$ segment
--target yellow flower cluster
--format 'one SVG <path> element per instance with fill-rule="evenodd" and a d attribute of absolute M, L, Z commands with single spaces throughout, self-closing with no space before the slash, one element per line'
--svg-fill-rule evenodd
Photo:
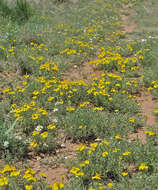
<path fill-rule="evenodd" d="M 23 183 L 26 184 L 25 187 L 26 190 L 30 190 L 33 189 L 34 183 L 34 182 L 38 181 L 37 180 L 34 176 L 35 175 L 35 171 L 33 169 L 29 168 L 24 172 L 24 173 L 23 175 L 21 171 L 16 169 L 15 166 L 11 165 L 5 165 L 3 169 L 1 170 L 0 171 L 0 186 L 7 186 L 12 184 L 12 180 L 16 180 L 20 182 L 19 184 L 23 181 Z M 24 181 L 22 180 L 24 179 L 27 181 Z M 31 184 L 28 184 L 29 183 Z"/>

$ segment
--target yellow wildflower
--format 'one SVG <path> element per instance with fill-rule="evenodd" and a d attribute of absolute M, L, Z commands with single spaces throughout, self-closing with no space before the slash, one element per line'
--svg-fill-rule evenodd
<path fill-rule="evenodd" d="M 25 79 L 29 78 L 29 76 L 27 73 L 25 76 L 24 74 L 24 78 L 27 78 Z"/>
<path fill-rule="evenodd" d="M 36 114 L 32 114 L 32 119 L 35 120 L 39 118 L 39 114 L 35 113 Z"/>
<path fill-rule="evenodd" d="M 46 173 L 42 172 L 40 172 L 40 174 L 42 177 L 46 177 Z"/>
<path fill-rule="evenodd" d="M 83 172 L 79 172 L 74 175 L 78 176 L 83 176 L 85 174 Z"/>
<path fill-rule="evenodd" d="M 93 148 L 96 148 L 98 145 L 98 143 L 92 143 L 89 145 Z"/>
<path fill-rule="evenodd" d="M 10 91 L 10 89 L 9 88 L 5 88 L 3 91 L 3 93 L 6 93 Z"/>
<path fill-rule="evenodd" d="M 31 190 L 33 186 L 31 185 L 26 185 L 25 188 L 25 190 Z"/>
<path fill-rule="evenodd" d="M 156 109 L 152 112 L 157 113 L 158 113 L 158 109 Z"/>
<path fill-rule="evenodd" d="M 37 131 L 33 131 L 32 135 L 34 136 L 39 134 L 39 132 Z"/>
<path fill-rule="evenodd" d="M 20 175 L 20 171 L 14 171 L 10 173 L 10 176 L 16 176 Z"/>
<path fill-rule="evenodd" d="M 108 154 L 108 152 L 103 152 L 102 155 L 102 157 L 106 157 Z"/>
<path fill-rule="evenodd" d="M 76 109 L 72 107 L 67 107 L 66 110 L 69 111 L 74 111 Z"/>
<path fill-rule="evenodd" d="M 113 185 L 112 183 L 108 183 L 107 186 L 111 188 Z"/>
<path fill-rule="evenodd" d="M 48 101 L 52 101 L 54 98 L 55 97 L 50 97 L 49 96 Z"/>
<path fill-rule="evenodd" d="M 48 132 L 44 132 L 42 133 L 41 134 L 42 139 L 43 138 L 47 138 L 48 134 Z"/>
<path fill-rule="evenodd" d="M 64 186 L 64 184 L 57 182 L 53 184 L 53 190 L 58 190 L 63 188 Z"/>
<path fill-rule="evenodd" d="M 99 174 L 97 172 L 96 175 L 92 177 L 92 179 L 101 180 L 101 178 Z"/>
<path fill-rule="evenodd" d="M 0 179 L 0 186 L 3 186 L 8 185 L 8 179 L 5 177 L 1 176 Z"/>
<path fill-rule="evenodd" d="M 135 121 L 135 119 L 133 118 L 129 118 L 129 122 L 134 123 Z"/>
<path fill-rule="evenodd" d="M 125 152 L 121 155 L 126 156 L 127 156 L 132 153 L 130 152 Z"/>
<path fill-rule="evenodd" d="M 70 173 L 76 174 L 76 173 L 80 171 L 80 169 L 73 166 L 71 170 L 70 169 Z"/>
<path fill-rule="evenodd" d="M 139 170 L 147 170 L 148 168 L 149 167 L 144 164 L 146 163 L 142 163 L 139 167 Z"/>
<path fill-rule="evenodd" d="M 122 176 L 127 176 L 128 174 L 128 172 L 122 172 Z"/>
<path fill-rule="evenodd" d="M 90 162 L 89 160 L 85 160 L 84 163 L 84 164 L 88 165 Z"/>
<path fill-rule="evenodd" d="M 120 135 L 116 135 L 115 137 L 118 141 L 119 140 L 121 139 Z"/>
<path fill-rule="evenodd" d="M 30 146 L 34 148 L 37 147 L 37 142 L 35 140 L 31 142 L 30 145 Z"/>
<path fill-rule="evenodd" d="M 0 172 L 2 174 L 4 174 L 6 172 L 15 171 L 16 170 L 15 166 L 9 165 L 5 165 L 5 166 Z"/>
<path fill-rule="evenodd" d="M 30 174 L 26 174 L 22 177 L 24 178 L 28 181 L 36 181 L 36 178 Z"/>
<path fill-rule="evenodd" d="M 35 174 L 35 172 L 32 168 L 28 168 L 25 172 L 25 174 Z"/>
<path fill-rule="evenodd" d="M 86 147 L 87 146 L 82 144 L 80 145 L 79 146 L 76 150 L 81 151 L 83 151 Z"/>
<path fill-rule="evenodd" d="M 47 130 L 48 129 L 52 130 L 56 128 L 56 126 L 51 124 L 47 126 Z"/>
<path fill-rule="evenodd" d="M 34 92 L 33 90 L 33 95 L 35 95 L 35 96 L 39 94 L 39 93 L 36 89 Z"/>
<path fill-rule="evenodd" d="M 107 145 L 107 147 L 110 143 L 105 140 L 103 141 L 104 145 Z"/>
<path fill-rule="evenodd" d="M 155 134 L 155 132 L 149 131 L 145 131 L 145 135 L 146 134 L 150 136 L 154 136 Z"/>

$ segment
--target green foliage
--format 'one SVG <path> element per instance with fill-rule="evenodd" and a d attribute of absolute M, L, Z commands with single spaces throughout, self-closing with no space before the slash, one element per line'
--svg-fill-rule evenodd
<path fill-rule="evenodd" d="M 71 189 L 75 189 L 75 184 L 80 186 L 80 189 L 97 188 L 101 185 L 103 189 L 106 189 L 110 181 L 112 185 L 112 189 L 116 189 L 119 187 L 125 188 L 128 183 L 130 188 L 139 186 L 142 187 L 141 183 L 136 184 L 133 182 L 142 177 L 148 179 L 151 177 L 154 181 L 154 177 L 157 172 L 157 168 L 153 166 L 157 165 L 157 146 L 153 146 L 155 143 L 156 135 L 154 138 L 153 136 L 147 137 L 149 142 L 145 145 L 141 145 L 143 144 L 139 142 L 133 142 L 125 140 L 121 138 L 120 139 L 116 136 L 115 138 L 108 140 L 104 140 L 101 142 L 95 142 L 86 147 L 85 145 L 80 145 L 78 149 L 78 161 L 75 165 L 73 162 L 70 172 L 73 176 L 73 180 L 72 184 Z M 132 169 L 129 167 L 133 167 Z"/>
<path fill-rule="evenodd" d="M 4 17 L 8 17 L 12 19 L 14 21 L 19 22 L 17 23 L 22 24 L 27 21 L 28 21 L 32 14 L 32 9 L 27 1 L 28 0 L 16 0 L 15 6 L 9 6 L 6 1 L 2 0 L 0 2 L 0 14 Z"/>
<path fill-rule="evenodd" d="M 83 141 L 87 140 L 91 141 L 97 138 L 98 137 L 103 138 L 111 136 L 114 136 L 118 134 L 122 134 L 122 136 L 126 136 L 127 133 L 135 130 L 138 128 L 140 128 L 141 124 L 138 115 L 135 119 L 133 123 L 130 122 L 130 115 L 126 113 L 127 114 L 115 113 L 111 113 L 103 111 L 95 111 L 88 109 L 81 109 L 71 112 L 67 113 L 65 118 L 64 121 L 65 129 L 70 136 L 71 137 L 75 140 L 80 139 L 78 140 Z"/>
<path fill-rule="evenodd" d="M 19 21 L 17 22 L 22 23 L 28 20 L 29 20 L 29 19 L 32 14 L 31 8 L 29 4 L 26 0 L 18 0 L 16 1 L 15 12 L 15 18 Z"/>
<path fill-rule="evenodd" d="M 11 14 L 11 10 L 7 4 L 8 3 L 3 0 L 1 0 L 0 3 L 0 13 L 3 14 L 1 15 L 5 17 L 10 15 Z"/>
<path fill-rule="evenodd" d="M 13 156 L 22 157 L 26 154 L 27 150 L 26 145 L 24 142 L 24 141 L 23 137 L 22 137 L 20 132 L 15 132 L 15 128 L 17 121 L 15 120 L 11 126 L 6 126 L 6 124 L 5 122 L 1 122 L 0 129 L 0 151 L 5 150 L 9 152 Z"/>
<path fill-rule="evenodd" d="M 157 165 L 157 149 L 156 134 L 151 131 L 146 133 L 148 135 L 146 144 L 142 144 L 136 139 L 127 138 L 132 134 L 136 135 L 137 129 L 143 128 L 142 116 L 138 105 L 137 98 L 140 88 L 145 85 L 157 97 L 158 79 L 157 39 L 145 34 L 140 34 L 139 38 L 143 36 L 142 40 L 127 40 L 126 35 L 122 30 L 122 23 L 120 10 L 126 6 L 128 11 L 135 6 L 141 6 L 146 12 L 146 0 L 113 0 L 109 1 L 99 0 L 80 0 L 75 3 L 60 3 L 63 1 L 40 1 L 36 8 L 36 14 L 33 15 L 31 4 L 24 0 L 17 0 L 15 5 L 0 1 L 0 23 L 1 27 L 0 34 L 0 55 L 3 61 L 0 67 L 0 74 L 4 75 L 1 86 L 2 90 L 0 97 L 2 103 L 6 101 L 5 109 L 0 109 L 3 114 L 8 114 L 10 120 L 5 123 L 6 115 L 0 119 L 1 124 L 0 139 L 0 150 L 7 161 L 10 157 L 27 156 L 27 151 L 31 151 L 31 155 L 36 156 L 41 153 L 48 154 L 55 153 L 56 149 L 61 142 L 59 131 L 63 131 L 71 140 L 88 144 L 79 146 L 79 153 L 73 166 L 78 167 L 81 173 L 72 171 L 68 184 L 64 189 L 80 190 L 105 189 L 127 189 L 129 184 L 129 189 L 143 189 L 143 185 L 147 189 L 156 189 Z M 4 189 L 22 189 L 30 188 L 43 190 L 48 188 L 39 183 L 32 187 L 25 187 L 22 176 L 9 182 L 9 186 L 4 185 Z M 8 170 L 6 176 L 8 180 L 12 179 Z M 7 123 L 17 120 L 11 126 Z M 59 189 L 61 185 L 57 183 L 55 188 Z M 142 12 L 143 19 L 147 15 Z M 139 169 L 141 163 L 144 169 Z M 155 184 L 150 185 L 150 180 Z M 135 168 L 130 170 L 131 165 Z M 123 155 L 126 151 L 128 155 Z M 147 179 L 147 184 L 143 183 Z M 127 12 L 126 16 L 131 14 Z M 15 79 L 12 75 L 16 75 Z"/>

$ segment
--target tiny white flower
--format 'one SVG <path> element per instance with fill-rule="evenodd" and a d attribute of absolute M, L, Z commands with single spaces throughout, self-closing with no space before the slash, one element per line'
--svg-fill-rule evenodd
<path fill-rule="evenodd" d="M 39 156 L 36 157 L 37 160 L 41 160 L 41 157 Z"/>
<path fill-rule="evenodd" d="M 39 125 L 34 129 L 39 132 L 43 129 L 43 126 Z"/>
<path fill-rule="evenodd" d="M 48 147 L 48 145 L 46 143 L 42 144 L 46 147 Z"/>
<path fill-rule="evenodd" d="M 148 40 L 144 39 L 141 39 L 142 42 L 146 42 Z"/>
<path fill-rule="evenodd" d="M 53 122 L 56 122 L 54 123 L 58 122 L 57 119 L 53 119 Z"/>
<path fill-rule="evenodd" d="M 28 144 L 32 141 L 31 138 L 27 138 L 24 142 L 26 144 Z"/>
<path fill-rule="evenodd" d="M 66 146 L 63 142 L 61 145 L 61 148 L 66 148 Z"/>
<path fill-rule="evenodd" d="M 9 144 L 9 142 L 8 141 L 4 141 L 4 142 L 3 146 L 7 148 Z"/>
<path fill-rule="evenodd" d="M 15 136 L 15 139 L 20 140 L 22 140 L 22 137 L 20 136 Z"/>
<path fill-rule="evenodd" d="M 98 138 L 94 140 L 96 141 L 94 142 L 101 142 L 103 140 Z"/>
<path fill-rule="evenodd" d="M 61 104 L 60 103 L 60 102 L 56 102 L 55 105 Z"/>
<path fill-rule="evenodd" d="M 53 111 L 53 112 L 57 112 L 58 110 L 56 107 Z"/>

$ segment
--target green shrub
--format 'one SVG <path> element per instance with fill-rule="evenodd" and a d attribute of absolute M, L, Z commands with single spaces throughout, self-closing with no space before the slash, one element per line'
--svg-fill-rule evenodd
<path fill-rule="evenodd" d="M 21 135 L 21 134 L 14 131 L 15 129 L 16 121 L 16 119 L 12 125 L 8 127 L 5 122 L 3 124 L 1 121 L 0 128 L 0 151 L 8 152 L 12 155 L 17 157 L 22 156 L 25 154 L 27 149 L 25 144 L 24 141 L 20 135 Z"/>
<path fill-rule="evenodd" d="M 30 18 L 32 14 L 32 10 L 30 4 L 25 0 L 16 0 L 16 2 L 15 6 L 11 6 L 11 7 L 3 0 L 1 0 L 0 3 L 0 13 L 3 17 L 7 17 L 11 18 L 11 20 L 18 22 L 20 24 L 24 23 L 26 21 L 30 19 L 28 18 Z"/>

